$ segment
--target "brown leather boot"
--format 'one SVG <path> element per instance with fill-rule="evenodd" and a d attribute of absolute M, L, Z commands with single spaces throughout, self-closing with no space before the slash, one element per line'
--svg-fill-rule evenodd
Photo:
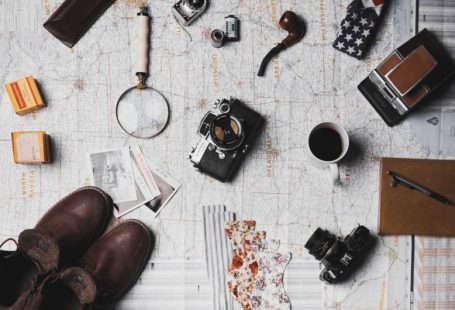
<path fill-rule="evenodd" d="M 103 233 L 112 215 L 112 199 L 97 187 L 84 187 L 70 194 L 61 200 L 48 211 L 33 229 L 25 230 L 19 235 L 16 252 L 0 252 L 0 309 L 22 309 L 36 285 L 48 275 L 60 268 L 78 260 L 86 251 L 91 244 Z"/>
<path fill-rule="evenodd" d="M 128 220 L 116 226 L 94 243 L 76 266 L 67 268 L 52 278 L 47 279 L 36 294 L 32 298 L 26 308 L 28 310 L 43 310 L 56 309 L 60 310 L 91 309 L 109 309 L 116 302 L 136 283 L 147 263 L 154 247 L 154 241 L 151 231 L 140 221 Z"/>

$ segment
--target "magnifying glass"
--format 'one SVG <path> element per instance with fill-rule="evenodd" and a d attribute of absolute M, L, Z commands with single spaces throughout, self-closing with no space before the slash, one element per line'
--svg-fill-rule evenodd
<path fill-rule="evenodd" d="M 145 139 L 154 137 L 163 131 L 167 124 L 169 119 L 169 108 L 168 103 L 164 96 L 158 91 L 146 85 L 146 80 L 148 76 L 149 35 L 150 29 L 150 16 L 148 12 L 147 7 L 143 7 L 137 16 L 138 41 L 136 63 L 136 75 L 138 79 L 138 84 L 126 90 L 119 98 L 116 107 L 116 118 L 121 128 L 128 134 L 134 137 Z"/>

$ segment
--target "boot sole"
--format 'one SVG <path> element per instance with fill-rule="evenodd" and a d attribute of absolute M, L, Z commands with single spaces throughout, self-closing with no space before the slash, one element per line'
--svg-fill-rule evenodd
<path fill-rule="evenodd" d="M 18 242 L 21 246 L 22 251 L 35 262 L 38 263 L 39 274 L 43 274 L 51 271 L 57 268 L 59 264 L 60 250 L 58 245 L 51 237 L 46 234 L 40 232 L 33 229 L 28 229 L 30 230 L 25 230 L 19 235 Z"/>

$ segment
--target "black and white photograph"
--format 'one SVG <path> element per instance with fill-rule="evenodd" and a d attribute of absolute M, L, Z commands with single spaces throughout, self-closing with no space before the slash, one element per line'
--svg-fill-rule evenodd
<path fill-rule="evenodd" d="M 118 149 L 102 151 L 89 154 L 92 174 L 92 183 L 106 192 L 110 195 L 115 203 L 119 203 L 123 202 L 132 201 L 137 199 L 136 189 L 129 148 L 128 147 Z"/>
<path fill-rule="evenodd" d="M 134 146 L 130 148 L 131 159 L 133 170 L 136 190 L 137 198 L 136 200 L 128 201 L 115 204 L 117 207 L 114 211 L 115 218 L 118 218 L 142 206 L 157 197 L 161 194 L 160 190 L 157 184 L 153 173 L 149 167 L 142 152 L 138 146 Z"/>
<path fill-rule="evenodd" d="M 180 183 L 166 172 L 156 165 L 151 160 L 147 159 L 147 163 L 151 170 L 152 174 L 161 193 L 160 195 L 149 202 L 145 205 L 157 216 L 168 203 L 177 192 L 181 186 L 181 183 Z"/>

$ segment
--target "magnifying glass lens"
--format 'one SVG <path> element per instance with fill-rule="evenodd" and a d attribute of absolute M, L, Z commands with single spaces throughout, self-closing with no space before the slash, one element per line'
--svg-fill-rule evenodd
<path fill-rule="evenodd" d="M 125 92 L 120 98 L 118 102 L 116 111 L 118 121 L 123 130 L 134 137 L 143 138 L 150 138 L 160 133 L 166 126 L 168 121 L 169 113 L 168 105 L 164 97 L 157 91 L 150 88 L 140 89 L 133 87 Z"/>

